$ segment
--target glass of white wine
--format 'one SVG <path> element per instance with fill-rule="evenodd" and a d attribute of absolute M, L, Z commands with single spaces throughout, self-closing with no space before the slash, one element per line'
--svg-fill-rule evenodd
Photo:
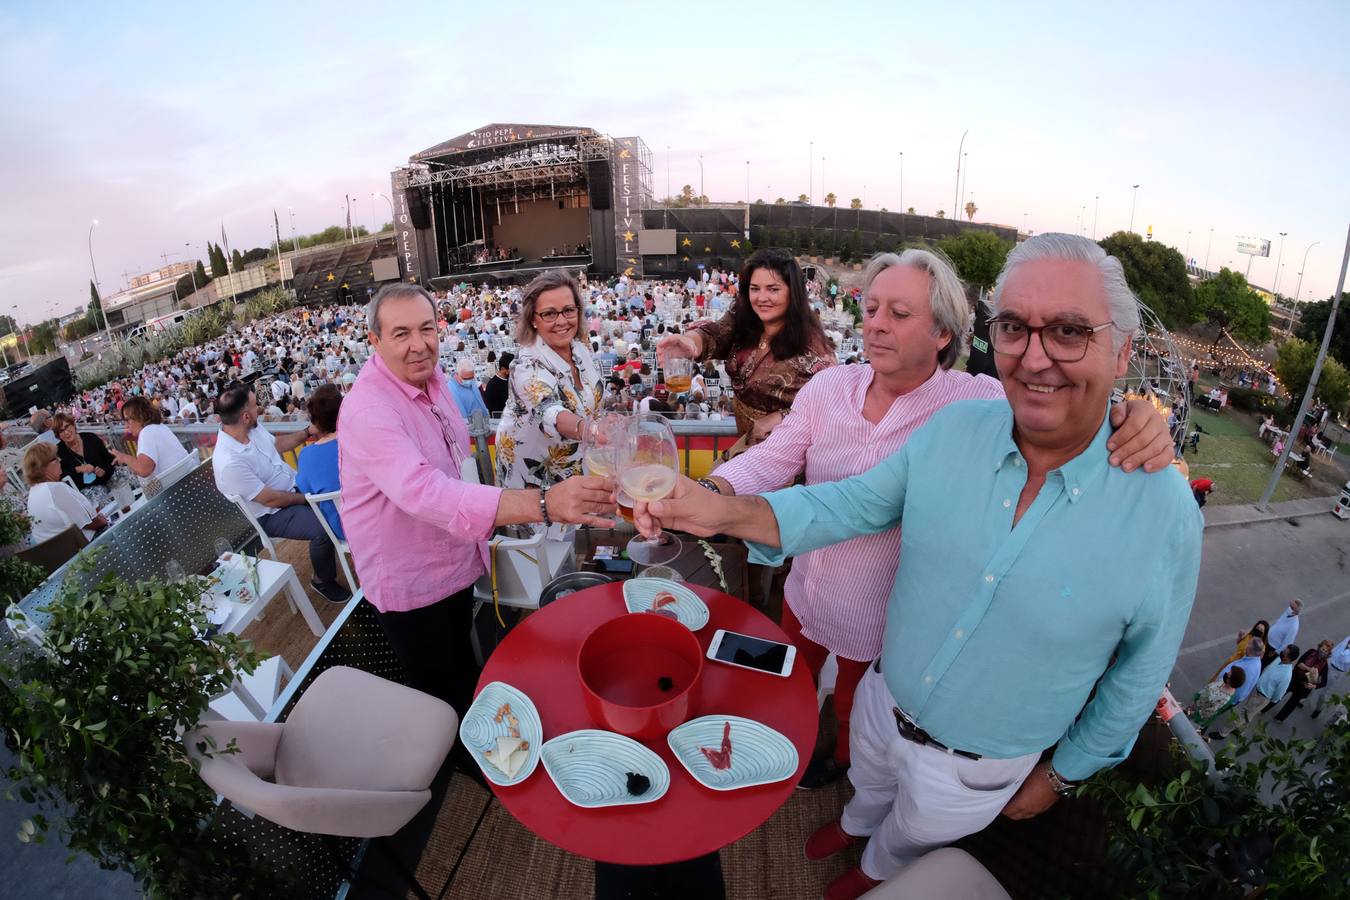
<path fill-rule="evenodd" d="M 618 452 L 625 439 L 629 417 L 613 412 L 603 414 L 592 422 L 587 438 L 583 445 L 583 474 L 603 477 L 613 477 L 617 474 Z"/>
<path fill-rule="evenodd" d="M 642 414 L 631 417 L 618 458 L 619 482 L 623 493 L 620 497 L 620 511 L 623 512 L 623 496 L 648 502 L 663 499 L 673 490 L 677 482 L 679 470 L 678 448 L 669 421 L 657 414 Z M 667 564 L 677 558 L 682 550 L 681 540 L 663 530 L 658 537 L 650 540 L 639 535 L 628 542 L 627 551 L 630 559 L 643 566 Z"/>

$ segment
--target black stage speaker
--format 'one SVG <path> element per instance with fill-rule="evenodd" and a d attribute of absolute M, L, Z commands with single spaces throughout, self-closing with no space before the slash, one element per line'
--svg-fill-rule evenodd
<path fill-rule="evenodd" d="M 409 189 L 404 192 L 408 207 L 410 220 L 415 229 L 422 230 L 431 227 L 430 211 L 425 199 L 420 191 L 415 189 Z"/>
<path fill-rule="evenodd" d="M 592 209 L 601 210 L 606 210 L 610 208 L 612 203 L 612 194 L 610 168 L 607 160 L 600 159 L 590 161 L 587 165 L 587 177 L 589 188 L 590 205 Z"/>
<path fill-rule="evenodd" d="M 75 391 L 68 361 L 63 356 L 26 375 L 6 383 L 3 389 L 6 408 L 11 416 L 26 416 L 29 407 L 50 408 L 66 403 Z"/>

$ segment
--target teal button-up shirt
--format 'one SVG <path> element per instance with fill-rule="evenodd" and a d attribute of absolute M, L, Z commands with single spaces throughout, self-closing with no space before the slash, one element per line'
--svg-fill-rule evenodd
<path fill-rule="evenodd" d="M 946 746 L 1002 759 L 1033 753 L 1057 744 L 1052 763 L 1063 777 L 1076 781 L 1123 760 L 1159 697 L 1176 657 L 1194 597 L 1200 560 L 1203 519 L 1180 472 L 1126 473 L 1109 465 L 1106 444 L 1111 428 L 1105 415 L 1094 441 L 1084 452 L 1051 473 L 1015 528 L 1012 520 L 1026 479 L 1026 462 L 1012 439 L 1012 409 L 1001 401 L 959 401 L 940 411 L 898 451 L 862 475 L 833 483 L 791 488 L 766 495 L 778 521 L 782 549 L 751 544 L 751 561 L 776 565 L 789 556 L 903 524 L 901 561 L 888 605 L 882 657 L 882 673 L 898 704 L 918 725 Z"/>

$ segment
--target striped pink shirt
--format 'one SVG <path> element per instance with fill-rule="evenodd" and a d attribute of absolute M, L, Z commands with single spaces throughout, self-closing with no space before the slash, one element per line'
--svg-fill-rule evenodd
<path fill-rule="evenodd" d="M 797 395 L 790 414 L 775 428 L 768 440 L 715 470 L 717 475 L 726 479 L 738 494 L 760 493 L 787 485 L 804 471 L 806 484 L 837 481 L 865 472 L 894 452 L 939 409 L 961 399 L 999 399 L 1005 395 L 998 380 L 940 368 L 921 386 L 896 400 L 875 426 L 862 416 L 865 397 L 874 372 L 869 365 L 834 366 L 815 375 Z M 871 660 L 881 652 L 886 605 L 893 586 L 901 547 L 900 527 L 882 533 L 859 537 L 795 557 L 785 588 L 785 599 L 800 622 L 805 637 L 850 660 Z"/>
<path fill-rule="evenodd" d="M 339 464 L 342 493 L 341 517 L 365 597 L 381 612 L 403 612 L 427 606 L 472 585 L 484 571 L 485 543 L 493 531 L 501 489 L 462 481 L 461 462 L 471 454 L 468 431 L 438 367 L 423 392 L 394 376 L 378 355 L 371 355 L 341 406 L 338 431 Z"/>

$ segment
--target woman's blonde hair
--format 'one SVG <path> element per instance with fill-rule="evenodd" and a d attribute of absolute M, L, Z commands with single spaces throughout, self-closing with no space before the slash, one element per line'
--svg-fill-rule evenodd
<path fill-rule="evenodd" d="M 57 458 L 57 450 L 55 445 L 44 441 L 33 441 L 25 450 L 22 463 L 23 472 L 25 479 L 30 486 L 46 481 L 45 470 L 48 464 Z"/>

